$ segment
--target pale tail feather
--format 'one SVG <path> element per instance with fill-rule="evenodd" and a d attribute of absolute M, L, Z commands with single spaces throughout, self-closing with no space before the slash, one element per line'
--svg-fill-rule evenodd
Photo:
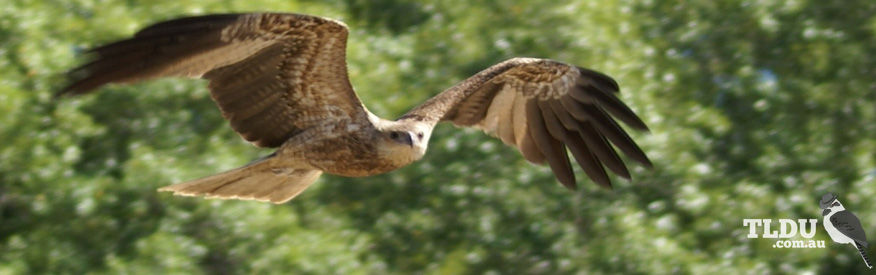
<path fill-rule="evenodd" d="M 172 192 L 176 195 L 189 196 L 203 196 L 209 198 L 251 200 L 270 202 L 279 204 L 289 201 L 300 193 L 316 180 L 323 172 L 316 170 L 272 167 L 270 161 L 261 160 L 249 165 L 208 177 L 163 187 L 157 190 Z"/>

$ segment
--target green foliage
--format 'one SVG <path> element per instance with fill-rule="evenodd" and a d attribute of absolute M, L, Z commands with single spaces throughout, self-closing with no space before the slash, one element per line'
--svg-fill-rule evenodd
<path fill-rule="evenodd" d="M 826 191 L 836 192 L 862 220 L 872 238 L 876 231 L 876 107 L 876 2 L 864 0 L 834 1 L 531 1 L 524 3 L 505 1 L 265 1 L 38 1 L 10 0 L 0 11 L 0 274 L 51 273 L 442 273 L 747 273 L 856 272 L 864 268 L 851 246 L 830 245 L 823 249 L 777 249 L 766 239 L 747 239 L 743 218 L 821 218 L 816 199 Z M 126 36 L 151 23 L 185 15 L 259 10 L 308 13 L 345 20 L 351 28 L 348 53 L 351 80 L 367 106 L 381 117 L 393 117 L 487 66 L 515 56 L 545 57 L 589 67 L 614 76 L 622 86 L 622 97 L 650 124 L 651 134 L 633 134 L 656 165 L 652 171 L 633 166 L 633 182 L 616 179 L 614 191 L 597 188 L 579 172 L 580 192 L 569 192 L 556 183 L 548 168 L 528 164 L 513 150 L 477 131 L 439 125 L 424 160 L 397 171 L 369 178 L 325 177 L 299 197 L 284 205 L 174 197 L 153 191 L 158 187 L 237 167 L 271 151 L 252 147 L 233 132 L 210 101 L 203 81 L 172 79 L 125 86 L 109 86 L 92 95 L 57 101 L 50 96 L 65 84 L 61 73 L 81 62 L 83 49 Z M 815 239 L 830 241 L 822 229 Z"/>

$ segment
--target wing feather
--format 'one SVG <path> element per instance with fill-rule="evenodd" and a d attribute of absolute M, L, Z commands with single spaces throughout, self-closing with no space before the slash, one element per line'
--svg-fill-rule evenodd
<path fill-rule="evenodd" d="M 355 123 L 361 125 L 371 125 L 367 113 L 350 85 L 346 69 L 345 52 L 348 30 L 342 23 L 325 18 L 295 14 L 264 13 L 212 15 L 183 18 L 158 23 L 143 29 L 131 38 L 97 47 L 88 52 L 94 60 L 68 73 L 74 81 L 59 93 L 72 95 L 86 93 L 108 83 L 128 83 L 163 77 L 187 77 L 208 79 L 212 97 L 234 130 L 247 140 L 261 147 L 277 147 L 296 134 L 319 123 Z"/>
<path fill-rule="evenodd" d="M 594 125 L 599 136 L 605 136 L 626 154 L 635 160 L 648 167 L 652 166 L 651 162 L 647 158 L 644 153 L 621 127 L 607 114 L 598 107 L 586 106 L 578 102 L 568 101 L 562 101 L 563 105 L 576 120 L 588 122 Z"/>
<path fill-rule="evenodd" d="M 521 145 L 522 141 L 527 135 L 528 126 L 526 120 L 526 100 L 518 96 L 515 96 L 513 106 L 512 115 L 512 119 L 511 123 L 513 124 L 515 140 L 515 144 Z"/>
<path fill-rule="evenodd" d="M 480 127 L 484 129 L 495 129 L 495 131 L 487 133 L 502 139 L 501 140 L 506 144 L 514 146 L 515 142 L 514 125 L 512 122 L 513 107 L 515 96 L 515 91 L 507 88 L 502 88 L 496 95 L 490 103 L 486 116 Z"/>
<path fill-rule="evenodd" d="M 527 101 L 520 98 L 516 97 L 514 102 L 513 121 L 517 147 L 519 148 L 525 159 L 533 163 L 541 164 L 545 162 L 546 158 L 542 151 L 537 146 L 535 142 L 535 137 L 529 129 L 530 126 L 527 120 L 526 103 Z"/>
<path fill-rule="evenodd" d="M 260 131 L 266 127 L 270 128 L 275 126 L 279 127 L 283 125 L 276 123 L 284 121 L 284 116 L 285 109 L 283 105 L 277 104 L 268 104 L 263 108 L 257 109 L 255 114 L 241 119 L 235 119 L 231 121 L 231 127 L 237 131 L 244 139 L 249 140 L 256 139 L 262 137 L 268 138 L 272 136 L 265 136 Z"/>
<path fill-rule="evenodd" d="M 553 101 L 548 101 L 552 110 L 553 110 L 556 116 L 563 126 L 565 128 L 569 130 L 577 131 L 579 128 L 579 122 L 569 114 L 568 110 L 564 107 L 562 101 L 555 100 Z"/>
<path fill-rule="evenodd" d="M 565 143 L 569 148 L 569 149 L 581 168 L 589 178 L 599 185 L 607 188 L 611 188 L 611 183 L 608 175 L 598 159 L 591 151 L 586 144 L 582 142 L 581 138 L 577 133 L 567 130 L 565 133 Z"/>
<path fill-rule="evenodd" d="M 639 130 L 643 130 L 647 131 L 648 127 L 644 123 L 637 115 L 612 92 L 598 89 L 592 86 L 579 86 L 578 89 L 574 89 L 574 91 L 586 91 L 588 98 L 583 100 L 578 98 L 575 98 L 584 103 L 595 103 L 602 107 L 610 113 L 628 125 Z M 575 93 L 572 94 L 574 97 Z"/>
<path fill-rule="evenodd" d="M 594 129 L 589 122 L 583 121 L 578 121 L 573 117 L 565 106 L 568 104 L 575 104 L 570 100 L 553 101 L 552 108 L 557 116 L 563 123 L 567 129 L 575 131 L 590 149 L 596 158 L 603 163 L 616 174 L 627 179 L 631 178 L 628 170 L 610 144 L 606 141 L 605 137 Z"/>
<path fill-rule="evenodd" d="M 538 109 L 537 102 L 531 101 L 527 101 L 525 111 L 528 127 L 528 132 L 531 137 L 536 149 L 540 151 L 549 165 L 552 167 L 559 167 L 560 160 L 553 147 L 554 145 L 554 141 L 547 132 L 544 125 L 544 122 Z"/>
<path fill-rule="evenodd" d="M 631 175 L 617 153 L 612 147 L 605 137 L 588 122 L 583 122 L 579 127 L 579 134 L 586 144 L 601 163 L 602 163 L 616 174 L 626 179 L 630 179 Z"/>
<path fill-rule="evenodd" d="M 483 106 L 490 106 L 496 94 L 500 91 L 502 87 L 493 83 L 487 83 L 483 89 L 485 92 L 474 94 L 467 100 L 455 109 L 456 114 L 453 123 L 457 125 L 472 125 L 483 121 L 488 110 L 488 109 Z"/>
<path fill-rule="evenodd" d="M 549 148 L 554 156 L 553 163 L 549 157 L 549 163 L 557 178 L 563 185 L 570 189 L 575 190 L 577 187 L 571 165 L 566 152 L 566 146 L 564 145 L 575 141 L 566 140 L 564 130 L 555 116 L 547 101 L 542 101 L 530 101 L 528 106 L 533 106 L 527 111 L 535 114 L 538 118 L 532 119 L 535 121 L 542 120 L 545 131 L 549 134 L 548 138 L 551 142 Z"/>
<path fill-rule="evenodd" d="M 547 162 L 560 182 L 571 189 L 575 187 L 575 179 L 567 153 L 567 147 L 588 177 L 601 186 L 610 187 L 611 183 L 605 168 L 625 178 L 631 178 L 628 169 L 612 146 L 612 143 L 633 160 L 649 167 L 653 166 L 647 157 L 623 129 L 614 120 L 613 116 L 635 129 L 647 130 L 646 126 L 632 110 L 617 97 L 618 87 L 615 81 L 602 73 L 549 60 L 525 58 L 516 58 L 495 65 L 456 85 L 411 110 L 400 119 L 430 122 L 449 121 L 459 126 L 475 127 L 501 139 L 507 144 L 517 147 L 528 161 L 539 164 Z"/>
<path fill-rule="evenodd" d="M 590 120 L 587 122 L 592 122 L 598 133 L 600 133 L 609 140 L 629 157 L 639 162 L 647 167 L 653 166 L 645 154 L 625 131 L 604 111 L 599 108 L 585 108 L 584 110 L 588 113 Z"/>

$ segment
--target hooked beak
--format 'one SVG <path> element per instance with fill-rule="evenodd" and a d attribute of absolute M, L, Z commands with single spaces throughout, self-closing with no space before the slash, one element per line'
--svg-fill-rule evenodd
<path fill-rule="evenodd" d="M 413 133 L 407 133 L 409 134 L 405 137 L 405 141 L 410 147 L 414 147 L 415 137 L 414 138 Z"/>
<path fill-rule="evenodd" d="M 414 136 L 410 133 L 400 132 L 392 132 L 389 137 L 395 142 L 408 145 L 410 147 L 414 147 L 415 140 Z"/>

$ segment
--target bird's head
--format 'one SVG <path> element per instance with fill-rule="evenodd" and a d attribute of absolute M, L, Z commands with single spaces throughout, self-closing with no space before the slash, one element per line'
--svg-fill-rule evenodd
<path fill-rule="evenodd" d="M 380 133 L 379 140 L 379 151 L 382 157 L 392 160 L 400 165 L 405 165 L 420 159 L 425 153 L 432 128 L 427 124 L 408 121 L 382 121 L 384 122 L 375 124 Z"/>
<path fill-rule="evenodd" d="M 820 206 L 823 210 L 822 215 L 827 216 L 828 214 L 846 210 L 841 203 L 837 198 L 835 194 L 829 193 L 823 196 L 820 202 Z"/>

